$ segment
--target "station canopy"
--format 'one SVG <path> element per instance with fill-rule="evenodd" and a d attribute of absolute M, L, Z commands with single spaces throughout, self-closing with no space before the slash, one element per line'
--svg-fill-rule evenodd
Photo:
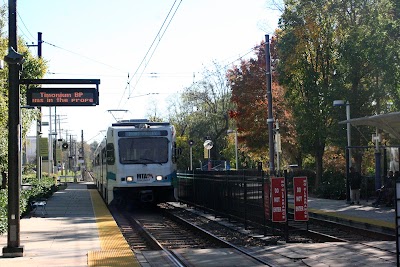
<path fill-rule="evenodd" d="M 360 118 L 356 118 L 344 121 L 339 122 L 339 124 L 345 124 L 349 123 L 354 126 L 370 126 L 375 127 L 384 131 L 388 133 L 393 137 L 400 140 L 400 112 L 391 112 L 393 113 L 381 114 Z"/>

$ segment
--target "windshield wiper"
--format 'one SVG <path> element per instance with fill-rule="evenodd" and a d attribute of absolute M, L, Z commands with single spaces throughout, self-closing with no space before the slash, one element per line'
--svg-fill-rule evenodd
<path fill-rule="evenodd" d="M 123 160 L 122 163 L 137 163 L 141 162 L 137 159 L 133 160 Z"/>
<path fill-rule="evenodd" d="M 159 162 L 154 160 L 155 159 L 145 158 L 140 158 L 140 160 L 144 160 L 149 162 L 143 163 L 144 164 L 151 163 L 158 164 L 162 165 L 163 164 Z"/>

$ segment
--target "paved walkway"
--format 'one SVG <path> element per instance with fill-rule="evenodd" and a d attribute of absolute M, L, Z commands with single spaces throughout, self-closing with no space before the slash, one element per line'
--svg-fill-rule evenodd
<path fill-rule="evenodd" d="M 24 247 L 24 257 L 4 258 L 0 257 L 0 266 L 10 266 L 14 267 L 21 266 L 28 267 L 41 266 L 88 266 L 88 252 L 101 250 L 98 232 L 90 195 L 85 184 L 69 184 L 67 189 L 56 192 L 48 201 L 46 208 L 48 214 L 42 217 L 40 206 L 35 215 L 21 219 L 20 224 L 20 245 Z M 2 248 L 7 246 L 7 234 L 0 236 L 0 245 Z"/>

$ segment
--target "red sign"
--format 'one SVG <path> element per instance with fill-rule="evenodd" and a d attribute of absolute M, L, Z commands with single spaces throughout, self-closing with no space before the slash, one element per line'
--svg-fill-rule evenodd
<path fill-rule="evenodd" d="M 309 217 L 308 216 L 308 192 L 307 177 L 295 177 L 293 178 L 294 192 L 294 220 L 297 221 L 308 221 Z"/>
<path fill-rule="evenodd" d="M 266 182 L 265 181 L 264 188 L 264 210 L 265 218 L 268 220 L 270 220 L 271 217 L 270 212 L 270 188 L 268 183 Z"/>
<path fill-rule="evenodd" d="M 272 201 L 272 221 L 275 222 L 286 222 L 286 199 L 285 178 L 283 177 L 272 177 L 271 179 Z"/>

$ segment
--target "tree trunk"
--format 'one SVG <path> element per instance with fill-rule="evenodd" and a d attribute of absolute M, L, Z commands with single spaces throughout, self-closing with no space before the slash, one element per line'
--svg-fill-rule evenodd
<path fill-rule="evenodd" d="M 316 189 L 319 186 L 322 179 L 323 167 L 323 163 L 324 147 L 322 146 L 318 148 L 317 147 L 315 159 L 316 167 L 316 177 L 314 186 L 315 186 Z"/>
<path fill-rule="evenodd" d="M 7 187 L 7 172 L 3 171 L 1 172 L 2 180 L 1 189 L 6 189 Z"/>

